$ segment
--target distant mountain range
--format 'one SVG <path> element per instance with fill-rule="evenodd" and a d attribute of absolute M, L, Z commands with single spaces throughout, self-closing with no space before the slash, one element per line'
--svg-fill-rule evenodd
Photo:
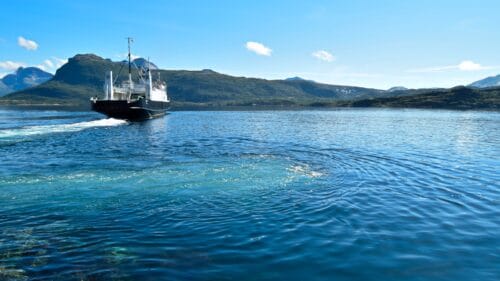
<path fill-rule="evenodd" d="M 20 67 L 13 73 L 7 75 L 0 79 L 0 96 L 2 96 L 12 92 L 23 90 L 32 87 L 36 86 L 45 82 L 51 79 L 53 75 L 40 69 L 36 67 L 25 67 L 27 68 Z"/>
<path fill-rule="evenodd" d="M 495 76 L 489 77 L 488 77 L 484 79 L 474 82 L 469 85 L 471 87 L 480 88 L 499 87 L 500 85 L 500 75 Z"/>
<path fill-rule="evenodd" d="M 382 90 L 359 87 L 323 84 L 297 77 L 281 80 L 271 80 L 230 76 L 207 69 L 199 71 L 173 70 L 158 70 L 154 74 L 159 73 L 168 85 L 168 91 L 175 107 L 214 107 L 237 106 L 260 106 L 273 107 L 308 106 L 319 107 L 342 106 L 444 108 L 468 109 L 473 108 L 500 109 L 500 89 L 496 88 L 484 90 L 464 87 L 449 89 L 407 89 L 403 87 L 395 87 L 388 90 Z M 51 79 L 39 85 L 12 93 L 0 99 L 0 104 L 23 105 L 61 105 L 89 107 L 89 97 L 102 95 L 105 72 L 112 70 L 118 82 L 127 80 L 127 69 L 122 62 L 116 62 L 91 54 L 75 55 L 59 69 Z M 135 59 L 135 64 L 139 67 L 148 62 L 143 59 Z M 139 70 L 133 69 L 133 78 L 137 79 Z"/>

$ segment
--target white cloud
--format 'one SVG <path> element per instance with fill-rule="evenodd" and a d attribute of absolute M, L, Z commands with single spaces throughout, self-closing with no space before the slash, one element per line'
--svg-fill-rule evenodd
<path fill-rule="evenodd" d="M 328 62 L 331 62 L 335 60 L 335 57 L 330 53 L 324 50 L 319 50 L 312 53 L 312 56 L 320 60 Z"/>
<path fill-rule="evenodd" d="M 38 44 L 35 41 L 29 40 L 21 36 L 19 37 L 18 38 L 18 45 L 26 49 L 32 51 L 30 50 L 35 50 L 38 48 Z"/>
<path fill-rule="evenodd" d="M 419 73 L 432 73 L 450 71 L 475 71 L 486 70 L 495 68 L 497 67 L 487 66 L 483 66 L 480 64 L 469 60 L 465 60 L 456 65 L 440 66 L 436 67 L 422 68 L 409 70 L 408 72 Z"/>
<path fill-rule="evenodd" d="M 54 63 L 50 60 L 48 59 L 44 61 L 44 65 L 48 67 L 48 68 L 52 68 L 54 67 Z"/>
<path fill-rule="evenodd" d="M 249 41 L 245 45 L 248 50 L 255 53 L 259 55 L 266 56 L 271 56 L 272 51 L 273 50 L 268 47 L 264 45 L 261 43 Z"/>
<path fill-rule="evenodd" d="M 63 65 L 67 63 L 69 61 L 66 59 L 62 59 L 57 57 L 53 57 L 53 62 L 55 63 L 55 67 L 58 68 L 59 68 Z"/>
<path fill-rule="evenodd" d="M 67 59 L 62 59 L 57 57 L 53 57 L 50 59 L 46 59 L 42 64 L 34 65 L 37 67 L 45 71 L 54 71 L 58 69 L 68 61 Z"/>
<path fill-rule="evenodd" d="M 26 65 L 26 64 L 21 62 L 7 61 L 2 61 L 4 62 L 0 62 L 0 68 L 8 71 L 12 71 L 16 70 L 20 67 L 25 67 Z"/>
<path fill-rule="evenodd" d="M 467 61 L 463 61 L 458 65 L 458 69 L 462 71 L 476 71 L 481 70 L 489 68 L 487 67 L 481 66 L 481 65 L 472 61 L 466 60 Z"/>
<path fill-rule="evenodd" d="M 40 64 L 33 66 L 36 67 L 44 71 L 47 71 L 47 68 L 45 64 Z"/>
<path fill-rule="evenodd" d="M 63 59 L 56 57 L 52 57 L 51 59 L 47 59 L 42 62 L 42 63 L 35 65 L 34 66 L 48 72 L 53 72 L 59 68 L 63 65 L 68 61 L 67 59 Z M 25 67 L 29 66 L 25 63 L 21 62 L 7 61 L 2 61 L 4 62 L 0 62 L 0 70 L 6 70 L 4 71 L 12 72 L 16 70 L 20 67 Z"/>

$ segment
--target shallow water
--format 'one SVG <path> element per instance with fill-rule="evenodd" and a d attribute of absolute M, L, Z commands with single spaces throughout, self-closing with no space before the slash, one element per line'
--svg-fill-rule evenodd
<path fill-rule="evenodd" d="M 348 110 L 325 111 L 174 112 L 163 118 L 141 123 L 129 123 L 86 112 L 0 110 L 0 280 L 311 280 L 500 280 L 500 113 L 417 110 Z"/>

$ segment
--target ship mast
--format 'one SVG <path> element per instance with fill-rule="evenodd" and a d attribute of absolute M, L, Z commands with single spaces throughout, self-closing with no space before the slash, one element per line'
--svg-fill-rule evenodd
<path fill-rule="evenodd" d="M 131 65 L 131 43 L 133 42 L 133 38 L 129 37 L 127 37 L 128 43 L 128 71 L 129 89 L 129 94 L 131 94 L 132 90 L 132 82 Z"/>

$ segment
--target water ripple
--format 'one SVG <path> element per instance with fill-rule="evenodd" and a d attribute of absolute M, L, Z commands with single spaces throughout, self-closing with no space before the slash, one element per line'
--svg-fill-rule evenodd
<path fill-rule="evenodd" d="M 500 273 L 496 265 L 500 263 L 498 231 L 500 227 L 498 157 L 499 117 L 497 113 L 460 114 L 460 112 L 402 111 L 251 112 L 180 112 L 146 123 L 122 124 L 87 120 L 96 117 L 82 114 L 80 121 L 71 123 L 55 111 L 27 116 L 33 127 L 1 128 L 18 132 L 9 136 L 9 145 L 0 145 L 0 280 L 177 280 L 236 279 L 249 280 L 353 280 L 496 280 Z"/>

